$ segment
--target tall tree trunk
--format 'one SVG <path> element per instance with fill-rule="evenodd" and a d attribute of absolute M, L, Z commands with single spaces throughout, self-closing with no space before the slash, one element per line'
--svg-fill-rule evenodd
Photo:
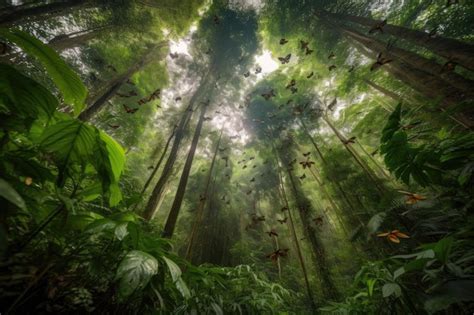
<path fill-rule="evenodd" d="M 288 169 L 287 171 L 290 182 L 290 186 L 292 187 L 294 197 L 297 205 L 300 218 L 303 225 L 305 236 L 309 241 L 313 252 L 313 260 L 322 284 L 322 292 L 326 299 L 330 300 L 334 300 L 338 298 L 339 294 L 331 278 L 329 267 L 326 260 L 326 254 L 323 246 L 318 237 L 318 232 L 311 224 L 312 221 L 311 212 L 312 207 L 310 201 L 306 198 L 297 185 L 291 170 Z"/>
<path fill-rule="evenodd" d="M 201 224 L 203 214 L 206 203 L 209 193 L 209 187 L 211 182 L 213 169 L 214 169 L 215 162 L 220 144 L 222 136 L 222 132 L 221 130 L 217 143 L 212 160 L 206 181 L 204 191 L 200 197 L 200 201 L 196 212 L 195 219 L 191 232 L 186 252 L 185 258 L 190 261 L 191 257 L 196 233 L 198 228 Z"/>
<path fill-rule="evenodd" d="M 383 28 L 383 32 L 411 42 L 412 43 L 424 47 L 441 56 L 449 60 L 453 61 L 466 68 L 474 72 L 474 46 L 470 44 L 454 39 L 438 36 L 430 37 L 426 32 L 410 29 L 405 27 L 387 24 Z M 373 20 L 373 19 L 345 14 L 335 13 L 330 13 L 326 11 L 319 12 L 319 14 L 330 17 L 332 19 L 338 21 L 347 21 L 359 24 L 365 26 L 371 27 L 382 21 Z"/>
<path fill-rule="evenodd" d="M 83 121 L 88 121 L 103 108 L 107 101 L 115 95 L 123 84 L 129 79 L 137 72 L 144 68 L 147 64 L 156 59 L 154 58 L 156 53 L 158 49 L 166 45 L 168 42 L 162 42 L 157 45 L 153 47 L 143 56 L 141 60 L 131 66 L 125 73 L 120 75 L 116 78 L 108 83 L 104 89 L 104 92 L 92 100 L 90 105 L 79 115 L 79 119 Z M 157 57 L 161 59 L 161 56 Z"/>
<path fill-rule="evenodd" d="M 290 229 L 297 253 L 298 258 L 303 274 L 309 302 L 312 310 L 316 312 L 317 308 L 314 299 L 312 290 L 309 281 L 308 273 L 306 267 L 302 253 L 300 245 L 296 231 L 292 213 L 290 207 L 285 189 L 285 186 L 283 181 L 283 177 L 281 173 L 281 168 L 280 163 L 278 158 L 275 158 L 276 162 L 276 168 L 278 171 L 279 182 L 278 187 L 279 192 L 285 207 L 287 208 Z M 279 156 L 274 145 L 273 140 L 269 139 L 271 141 L 275 156 Z"/>
<path fill-rule="evenodd" d="M 380 184 L 379 180 L 368 166 L 360 157 L 354 150 L 347 141 L 347 140 L 335 127 L 324 114 L 322 117 L 327 124 L 349 153 L 367 176 L 374 184 L 377 189 L 380 193 L 380 194 L 384 194 L 384 188 Z"/>
<path fill-rule="evenodd" d="M 94 39 L 99 37 L 103 34 L 110 31 L 112 28 L 111 24 L 107 26 L 104 26 L 82 31 L 59 35 L 55 37 L 49 41 L 48 45 L 58 51 L 62 51 L 70 48 L 74 48 L 84 44 Z"/>
<path fill-rule="evenodd" d="M 472 91 L 474 87 L 474 82 L 454 72 L 444 70 L 443 66 L 431 60 L 410 51 L 393 46 L 387 48 L 387 44 L 374 38 L 373 38 L 344 26 L 340 26 L 343 32 L 362 43 L 368 48 L 373 51 L 379 52 L 383 52 L 386 57 L 403 62 L 415 68 L 430 74 L 435 78 L 432 79 L 438 78 L 451 86 L 451 90 L 456 90 L 472 97 Z"/>
<path fill-rule="evenodd" d="M 356 213 L 357 209 L 353 206 L 345 191 L 338 180 L 334 177 L 330 170 L 329 173 L 328 171 L 330 181 L 334 184 L 335 184 L 339 192 L 343 198 L 345 202 L 349 207 L 351 210 L 348 215 L 353 218 L 353 214 Z M 300 119 L 303 129 L 305 133 L 312 143 L 318 155 L 322 162 L 328 169 L 331 167 L 327 161 L 324 157 L 319 147 L 310 134 L 306 126 L 306 125 L 302 119 Z M 360 221 L 359 217 L 357 217 L 358 221 Z"/>
<path fill-rule="evenodd" d="M 195 153 L 200 137 L 202 128 L 204 121 L 204 117 L 209 103 L 203 103 L 201 107 L 201 111 L 199 119 L 196 127 L 191 145 L 183 170 L 173 203 L 170 210 L 162 235 L 163 237 L 167 238 L 171 238 L 173 234 L 183 199 L 192 165 Z"/>
<path fill-rule="evenodd" d="M 206 84 L 210 72 L 208 72 L 201 85 L 193 95 L 189 102 L 189 103 L 177 128 L 175 136 L 171 150 L 160 177 L 151 194 L 142 216 L 145 220 L 149 221 L 155 212 L 157 204 L 160 199 L 163 192 L 164 185 L 168 180 L 171 175 L 174 165 L 175 164 L 180 146 L 183 139 L 188 125 L 194 111 L 194 104 L 200 96 Z"/>
<path fill-rule="evenodd" d="M 387 89 L 367 79 L 363 80 L 371 87 L 382 94 L 391 98 L 396 101 L 401 101 L 402 99 L 402 97 L 398 95 L 398 94 Z"/>
<path fill-rule="evenodd" d="M 63 14 L 72 9 L 77 9 L 77 7 L 93 6 L 92 1 L 80 0 L 63 0 L 59 1 L 50 3 L 36 6 L 19 6 L 19 8 L 11 8 L 8 13 L 0 16 L 0 26 L 7 26 L 18 23 L 23 22 L 37 21 L 46 18 Z"/>

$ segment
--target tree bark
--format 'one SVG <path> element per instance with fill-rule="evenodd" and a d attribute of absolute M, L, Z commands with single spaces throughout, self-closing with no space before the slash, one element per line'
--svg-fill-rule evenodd
<path fill-rule="evenodd" d="M 398 94 L 387 89 L 367 79 L 363 80 L 371 87 L 377 91 L 389 97 L 398 102 L 402 100 L 402 97 L 398 95 Z"/>
<path fill-rule="evenodd" d="M 49 41 L 47 44 L 59 52 L 64 50 L 77 47 L 86 43 L 94 39 L 99 37 L 103 34 L 111 30 L 112 26 L 103 26 L 105 27 L 100 27 L 78 32 L 74 32 L 69 34 L 58 35 Z"/>
<path fill-rule="evenodd" d="M 157 45 L 151 48 L 143 57 L 140 61 L 132 65 L 125 73 L 120 75 L 116 78 L 108 83 L 104 89 L 105 90 L 103 93 L 91 100 L 90 105 L 80 114 L 78 118 L 83 121 L 88 121 L 100 111 L 109 99 L 113 97 L 117 93 L 121 86 L 137 72 L 144 68 L 147 64 L 154 60 L 154 53 L 160 48 L 164 46 L 168 42 L 162 42 Z"/>
<path fill-rule="evenodd" d="M 302 193 L 299 188 L 298 188 L 291 170 L 288 170 L 288 175 L 293 192 L 294 197 L 298 208 L 300 219 L 303 225 L 305 236 L 309 241 L 313 252 L 314 263 L 318 271 L 318 275 L 321 281 L 323 294 L 327 300 L 333 300 L 338 298 L 339 294 L 330 276 L 330 270 L 326 260 L 326 254 L 323 246 L 318 237 L 318 233 L 315 228 L 311 224 L 312 220 L 311 213 L 311 203 Z"/>
<path fill-rule="evenodd" d="M 82 0 L 63 0 L 56 2 L 50 3 L 37 6 L 22 6 L 16 9 L 12 8 L 9 13 L 0 16 L 0 26 L 8 26 L 22 22 L 27 22 L 36 21 L 50 17 L 59 15 L 64 13 L 69 10 L 74 8 L 87 6 L 91 6 L 94 4 L 90 1 Z"/>
<path fill-rule="evenodd" d="M 209 73 L 208 73 L 202 84 L 194 94 L 191 99 L 176 130 L 176 133 L 171 150 L 160 177 L 151 194 L 142 216 L 147 221 L 151 220 L 156 208 L 157 204 L 160 199 L 163 192 L 164 185 L 168 180 L 172 172 L 182 140 L 194 110 L 193 108 L 196 101 L 201 94 L 208 77 L 209 77 Z"/>
<path fill-rule="evenodd" d="M 165 238 L 171 238 L 173 234 L 182 203 L 188 180 L 194 157 L 197 146 L 199 141 L 202 128 L 204 122 L 204 118 L 207 108 L 209 104 L 204 103 L 201 107 L 201 111 L 200 115 L 194 134 L 190 149 L 187 157 L 176 193 L 175 198 L 171 207 L 162 235 Z"/>
<path fill-rule="evenodd" d="M 201 223 L 204 210 L 208 196 L 210 183 L 211 183 L 213 169 L 214 169 L 215 162 L 220 144 L 222 136 L 222 130 L 218 139 L 210 167 L 206 181 L 204 192 L 200 199 L 198 208 L 196 212 L 196 216 L 195 221 L 192 228 L 188 244 L 185 257 L 186 260 L 190 260 L 191 258 L 195 237 L 197 230 Z"/>
<path fill-rule="evenodd" d="M 474 46 L 470 44 L 454 39 L 437 36 L 431 38 L 426 32 L 410 29 L 405 27 L 387 24 L 383 28 L 384 33 L 395 36 L 408 41 L 416 45 L 424 47 L 435 53 L 464 67 L 474 72 Z M 331 13 L 326 11 L 322 11 L 318 13 L 338 21 L 347 21 L 366 26 L 371 27 L 382 21 L 373 20 L 373 19 L 345 14 L 335 13 Z"/>

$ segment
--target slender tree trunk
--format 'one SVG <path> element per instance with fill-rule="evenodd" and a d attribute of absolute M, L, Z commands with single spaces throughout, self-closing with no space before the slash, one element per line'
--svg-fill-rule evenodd
<path fill-rule="evenodd" d="M 204 192 L 200 198 L 199 206 L 196 212 L 196 216 L 190 236 L 185 256 L 186 260 L 190 260 L 191 258 L 196 233 L 198 228 L 201 224 L 203 214 L 207 198 L 208 198 L 209 188 L 216 159 L 222 136 L 222 132 L 221 130 L 217 143 L 212 160 L 206 181 Z"/>
<path fill-rule="evenodd" d="M 14 24 L 25 22 L 37 21 L 43 19 L 64 14 L 68 11 L 72 9 L 77 9 L 78 7 L 93 6 L 92 1 L 80 0 L 64 0 L 50 3 L 36 6 L 20 6 L 16 9 L 14 8 L 9 9 L 10 11 L 6 14 L 0 16 L 0 26 L 8 26 Z"/>
<path fill-rule="evenodd" d="M 322 286 L 322 292 L 326 299 L 333 300 L 338 298 L 339 294 L 330 276 L 330 270 L 326 260 L 326 254 L 323 246 L 318 237 L 318 233 L 315 228 L 311 224 L 312 220 L 311 213 L 311 204 L 298 188 L 295 180 L 292 171 L 288 170 L 288 175 L 298 209 L 300 218 L 303 225 L 306 238 L 309 240 L 313 253 L 314 263 L 318 271 L 318 276 L 320 277 Z"/>
<path fill-rule="evenodd" d="M 454 39 L 437 36 L 431 37 L 426 32 L 410 29 L 405 27 L 387 24 L 383 28 L 383 32 L 411 42 L 412 43 L 424 47 L 441 56 L 449 60 L 453 61 L 466 68 L 474 72 L 474 46 L 470 44 Z M 336 21 L 347 21 L 366 26 L 371 27 L 382 21 L 373 20 L 373 19 L 362 17 L 343 14 L 330 13 L 325 11 L 320 11 L 320 15 L 327 16 Z"/>
<path fill-rule="evenodd" d="M 371 87 L 384 95 L 389 97 L 398 102 L 402 100 L 402 97 L 398 95 L 398 94 L 387 89 L 367 79 L 363 80 Z"/>
<path fill-rule="evenodd" d="M 171 238 L 173 234 L 180 210 L 186 188 L 195 153 L 200 137 L 201 132 L 204 121 L 204 117 L 207 109 L 208 103 L 202 104 L 200 116 L 196 127 L 191 145 L 183 170 L 181 177 L 176 193 L 175 198 L 173 203 L 164 228 L 162 235 L 166 238 Z"/>
<path fill-rule="evenodd" d="M 300 245 L 296 231 L 294 222 L 292 214 L 285 189 L 285 186 L 283 181 L 283 177 L 281 173 L 281 167 L 278 158 L 275 158 L 276 166 L 277 171 L 278 169 L 279 184 L 278 186 L 281 197 L 285 207 L 287 208 L 290 229 L 296 249 L 299 262 L 303 273 L 305 284 L 307 291 L 309 302 L 310 300 L 311 309 L 315 312 L 317 308 L 314 299 L 312 290 L 309 282 L 308 273 L 305 264 Z M 271 141 L 275 156 L 279 156 L 274 145 L 273 140 L 269 139 Z"/>
<path fill-rule="evenodd" d="M 55 37 L 49 41 L 48 45 L 58 51 L 62 51 L 70 48 L 74 48 L 84 44 L 103 35 L 103 34 L 109 32 L 112 28 L 111 24 L 110 26 L 105 26 L 68 34 L 59 35 Z"/>
<path fill-rule="evenodd" d="M 200 96 L 205 88 L 209 74 L 208 72 L 201 85 L 191 98 L 188 106 L 183 115 L 183 116 L 176 130 L 176 134 L 167 160 L 164 166 L 160 177 L 151 194 L 142 216 L 145 220 L 149 221 L 156 210 L 157 203 L 163 193 L 164 184 L 168 181 L 173 169 L 181 143 L 190 120 L 194 111 L 194 104 Z"/>
<path fill-rule="evenodd" d="M 322 116 L 323 119 L 331 129 L 344 146 L 345 148 L 350 154 L 356 162 L 361 168 L 362 170 L 374 184 L 381 195 L 385 192 L 378 179 L 371 170 L 352 148 L 350 146 L 347 142 L 347 140 L 335 127 L 329 120 L 326 116 Z"/>
<path fill-rule="evenodd" d="M 137 72 L 144 68 L 147 64 L 155 59 L 155 54 L 159 49 L 167 44 L 167 42 L 162 42 L 155 46 L 148 51 L 143 57 L 140 61 L 132 65 L 127 71 L 127 72 L 119 76 L 107 84 L 104 92 L 91 101 L 91 104 L 80 114 L 78 118 L 83 121 L 88 121 L 103 108 L 107 101 L 115 95 L 123 84 L 129 79 Z M 161 56 L 157 57 L 161 59 Z"/>

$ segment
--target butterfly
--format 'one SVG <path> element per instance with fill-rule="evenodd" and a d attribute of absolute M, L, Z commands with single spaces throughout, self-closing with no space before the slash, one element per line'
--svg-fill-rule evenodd
<path fill-rule="evenodd" d="M 335 56 L 334 52 L 331 52 L 328 57 L 328 59 L 335 59 L 336 55 Z"/>
<path fill-rule="evenodd" d="M 208 55 L 209 55 L 214 51 L 210 48 L 208 48 L 208 50 L 204 53 Z"/>
<path fill-rule="evenodd" d="M 400 238 L 411 238 L 405 233 L 403 233 L 398 230 L 393 230 L 391 231 L 377 234 L 377 237 L 386 237 L 388 241 L 392 242 L 397 244 L 400 243 Z"/>
<path fill-rule="evenodd" d="M 373 71 L 379 68 L 384 65 L 393 61 L 392 59 L 384 58 L 382 52 L 381 52 L 377 55 L 377 59 L 375 63 L 370 67 L 370 71 Z"/>
<path fill-rule="evenodd" d="M 261 96 L 265 98 L 265 100 L 269 100 L 273 97 L 276 96 L 273 89 L 272 88 L 269 92 L 261 94 Z"/>
<path fill-rule="evenodd" d="M 377 23 L 373 26 L 372 26 L 368 32 L 370 34 L 372 34 L 378 32 L 383 33 L 383 28 L 387 23 L 387 19 L 386 19 L 382 21 Z"/>
<path fill-rule="evenodd" d="M 276 263 L 280 257 L 286 257 L 288 253 L 289 249 L 279 249 L 267 255 L 266 257 L 271 259 L 274 263 Z"/>
<path fill-rule="evenodd" d="M 336 65 L 330 65 L 328 68 L 329 71 L 335 70 L 337 67 Z"/>
<path fill-rule="evenodd" d="M 288 40 L 284 38 L 283 38 L 281 39 L 280 39 L 279 43 L 280 45 L 284 45 L 284 44 L 288 43 Z"/>
<path fill-rule="evenodd" d="M 350 73 L 354 71 L 355 70 L 355 66 L 353 65 L 349 68 L 348 72 Z"/>
<path fill-rule="evenodd" d="M 133 114 L 137 111 L 138 111 L 138 108 L 131 108 L 124 104 L 123 103 L 124 110 L 125 108 L 126 113 Z"/>
<path fill-rule="evenodd" d="M 314 217 L 313 221 L 316 225 L 320 226 L 324 223 L 323 218 L 322 216 L 319 216 L 315 218 Z"/>
<path fill-rule="evenodd" d="M 175 53 L 171 53 L 169 54 L 171 58 L 171 59 L 175 59 L 178 58 L 179 55 L 176 51 Z"/>
<path fill-rule="evenodd" d="M 312 72 L 307 76 L 305 77 L 308 79 L 310 79 L 312 76 L 313 78 L 314 72 Z"/>
<path fill-rule="evenodd" d="M 287 84 L 286 89 L 288 89 L 295 86 L 296 84 L 296 80 L 292 79 L 288 85 Z"/>
<path fill-rule="evenodd" d="M 371 154 L 371 156 L 375 156 L 378 152 L 378 149 L 374 150 Z"/>
<path fill-rule="evenodd" d="M 309 156 L 306 161 L 302 161 L 298 163 L 304 168 L 302 169 L 310 168 L 316 163 L 314 162 L 309 160 Z"/>
<path fill-rule="evenodd" d="M 245 165 L 241 168 L 244 169 L 248 168 L 247 167 L 247 165 Z"/>
<path fill-rule="evenodd" d="M 244 77 L 249 77 L 250 76 L 250 72 L 248 71 L 242 75 L 244 75 Z"/>
<path fill-rule="evenodd" d="M 302 156 L 307 157 L 312 153 L 308 151 L 308 152 L 302 154 L 304 155 Z"/>
<path fill-rule="evenodd" d="M 297 159 L 295 159 L 291 161 L 287 164 L 290 166 L 296 163 L 297 161 Z"/>
<path fill-rule="evenodd" d="M 259 66 L 257 66 L 255 70 L 255 74 L 258 74 L 262 72 L 262 68 Z"/>
<path fill-rule="evenodd" d="M 346 140 L 342 141 L 345 145 L 352 144 L 356 143 L 355 142 L 356 137 L 354 136 L 352 136 L 352 137 Z"/>
<path fill-rule="evenodd" d="M 269 236 L 270 237 L 274 236 L 277 237 L 278 237 L 278 233 L 273 229 L 269 230 L 271 231 L 266 232 Z"/>
<path fill-rule="evenodd" d="M 281 208 L 281 211 L 286 211 L 290 209 L 286 206 L 285 206 Z"/>
<path fill-rule="evenodd" d="M 309 42 L 306 42 L 302 40 L 300 40 L 300 47 L 302 50 L 306 50 L 308 48 Z"/>
<path fill-rule="evenodd" d="M 298 90 L 299 89 L 295 87 L 291 87 L 290 90 L 292 94 L 295 94 Z"/>
<path fill-rule="evenodd" d="M 225 167 L 228 167 L 228 157 L 226 156 L 221 158 L 222 159 L 225 161 Z"/>
<path fill-rule="evenodd" d="M 212 117 L 205 117 L 204 116 L 203 121 L 209 121 L 213 119 Z"/>
<path fill-rule="evenodd" d="M 282 224 L 286 223 L 288 218 L 286 217 L 282 219 L 277 219 L 277 221 L 281 224 Z"/>
<path fill-rule="evenodd" d="M 405 203 L 410 205 L 418 203 L 420 201 L 428 199 L 425 196 L 414 193 L 409 192 L 400 190 L 397 192 L 399 192 L 407 196 Z"/>
<path fill-rule="evenodd" d="M 147 169 L 149 170 L 154 169 L 154 166 L 149 166 Z"/>
<path fill-rule="evenodd" d="M 291 53 L 289 54 L 284 57 L 278 57 L 278 59 L 282 64 L 286 64 L 289 63 L 291 57 Z"/>
<path fill-rule="evenodd" d="M 308 48 L 306 48 L 305 55 L 309 55 L 313 53 L 315 51 Z"/>
<path fill-rule="evenodd" d="M 205 201 L 206 199 L 206 197 L 202 195 L 200 195 L 199 198 L 200 201 Z"/>
<path fill-rule="evenodd" d="M 254 182 L 255 180 L 254 176 L 250 181 L 250 182 Z"/>
<path fill-rule="evenodd" d="M 332 99 L 334 100 L 326 107 L 331 111 L 333 111 L 335 106 L 337 105 L 337 98 Z"/>
<path fill-rule="evenodd" d="M 220 18 L 216 15 L 214 15 L 213 20 L 213 21 L 215 25 L 219 25 L 220 23 Z"/>
<path fill-rule="evenodd" d="M 179 96 L 175 98 L 176 103 L 177 102 L 182 100 L 183 99 Z"/>
<path fill-rule="evenodd" d="M 108 124 L 109 127 L 113 129 L 117 129 L 121 126 L 119 125 L 114 125 Z"/>
<path fill-rule="evenodd" d="M 447 61 L 442 67 L 440 73 L 446 72 L 450 72 L 454 71 L 454 70 L 456 66 L 458 64 L 452 61 Z"/>
<path fill-rule="evenodd" d="M 306 174 L 304 174 L 300 176 L 299 179 L 302 180 L 306 178 Z"/>

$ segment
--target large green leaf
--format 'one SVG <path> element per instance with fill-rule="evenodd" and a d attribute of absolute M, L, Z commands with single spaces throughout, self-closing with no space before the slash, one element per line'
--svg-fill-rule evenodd
<path fill-rule="evenodd" d="M 22 209 L 25 209 L 26 207 L 25 203 L 23 199 L 13 187 L 6 181 L 0 178 L 0 196 Z"/>
<path fill-rule="evenodd" d="M 164 256 L 162 258 L 165 262 L 168 267 L 169 270 L 174 283 L 176 287 L 183 297 L 188 298 L 191 296 L 190 290 L 189 289 L 184 281 L 181 277 L 182 272 L 178 265 L 172 260 Z"/>
<path fill-rule="evenodd" d="M 119 265 L 116 275 L 116 279 L 119 280 L 119 295 L 123 298 L 127 297 L 137 290 L 143 289 L 148 283 L 154 274 L 155 275 L 158 271 L 158 263 L 155 258 L 147 253 L 141 251 L 133 250 L 128 253 Z"/>
<path fill-rule="evenodd" d="M 63 96 L 64 100 L 67 104 L 73 105 L 74 109 L 74 114 L 77 115 L 81 112 L 84 107 L 86 98 L 88 93 L 86 88 L 79 77 L 61 58 L 57 52 L 50 47 L 46 45 L 36 38 L 25 32 L 17 29 L 10 29 L 0 28 L 0 36 L 14 43 L 23 49 L 27 53 L 37 58 L 42 64 L 50 77 L 60 91 Z"/>
<path fill-rule="evenodd" d="M 1 119 L 8 129 L 18 129 L 14 127 L 16 122 L 22 125 L 21 128 L 25 127 L 29 128 L 32 122 L 40 116 L 50 117 L 58 106 L 58 101 L 47 89 L 33 80 L 23 75 L 14 68 L 8 65 L 0 64 L 0 107 L 7 111 L 4 118 Z M 15 122 L 11 123 L 12 117 Z"/>

